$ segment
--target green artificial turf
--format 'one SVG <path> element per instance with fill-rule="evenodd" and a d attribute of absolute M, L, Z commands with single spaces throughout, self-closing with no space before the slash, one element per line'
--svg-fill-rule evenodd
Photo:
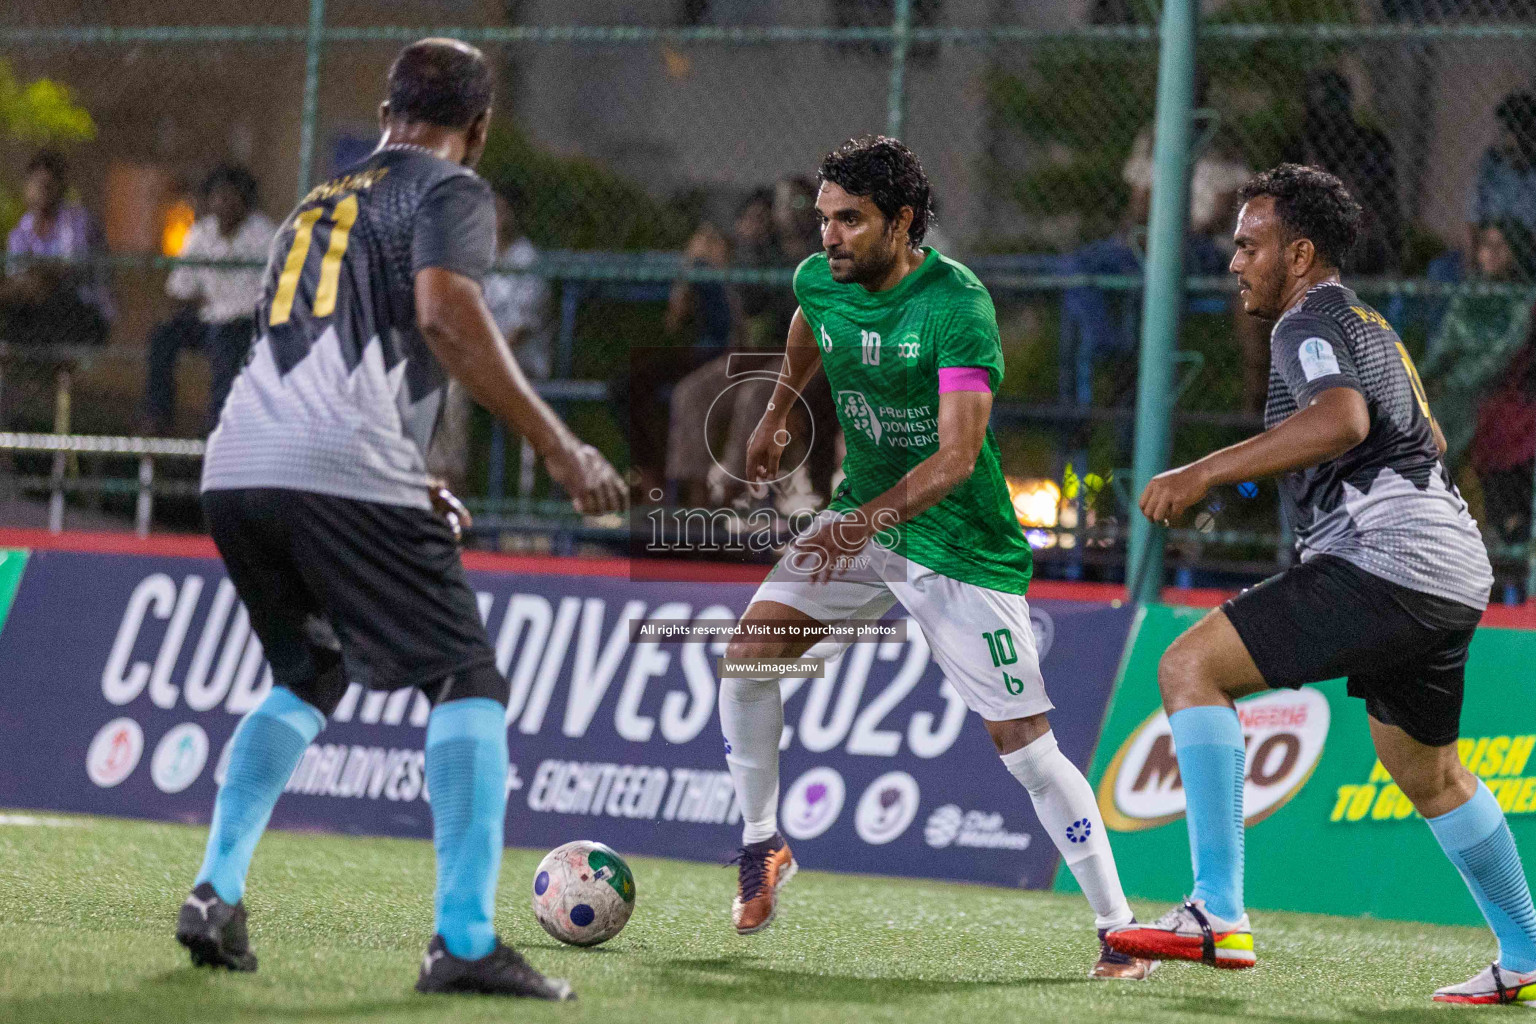
<path fill-rule="evenodd" d="M 258 851 L 247 897 L 260 972 L 244 976 L 193 969 L 171 937 L 175 913 L 200 859 L 206 830 L 184 826 L 24 813 L 0 817 L 0 1022 L 50 1021 L 172 1024 L 181 1021 L 383 1022 L 472 1020 L 646 1022 L 1054 1021 L 1429 1021 L 1475 1014 L 1505 1019 L 1519 1008 L 1452 1008 L 1428 1002 L 1433 987 L 1464 979 L 1492 958 L 1493 939 L 1481 930 L 1282 913 L 1255 913 L 1258 969 L 1223 973 L 1188 964 L 1165 965 L 1147 984 L 1092 982 L 1084 976 L 1095 954 L 1089 911 L 1077 896 L 802 871 L 785 891 L 778 920 L 764 934 L 738 938 L 728 924 L 734 872 L 707 865 L 632 857 L 640 897 L 629 928 L 605 946 L 587 950 L 563 947 L 540 932 L 529 909 L 530 878 L 540 852 L 506 851 L 497 925 L 539 968 L 572 979 L 581 999 L 570 1005 L 527 1004 L 480 997 L 423 997 L 410 989 L 431 928 L 432 849 L 428 842 L 288 833 L 269 834 Z M 13 824 L 20 816 L 52 824 Z"/>

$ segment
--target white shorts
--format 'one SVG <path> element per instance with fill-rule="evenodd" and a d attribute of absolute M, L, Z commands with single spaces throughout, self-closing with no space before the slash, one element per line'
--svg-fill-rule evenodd
<path fill-rule="evenodd" d="M 825 583 L 814 583 L 787 558 L 781 560 L 751 600 L 779 602 L 827 624 L 856 620 L 877 621 L 898 601 L 917 623 L 943 673 L 968 706 L 988 721 L 1007 721 L 1043 713 L 1054 707 L 1045 691 L 1029 609 L 1024 596 L 993 590 L 951 578 L 911 561 L 870 540 L 846 569 L 837 570 Z M 848 641 L 824 640 L 805 653 L 810 657 L 836 658 L 847 647 Z M 824 510 L 815 519 L 816 526 L 840 513 Z"/>

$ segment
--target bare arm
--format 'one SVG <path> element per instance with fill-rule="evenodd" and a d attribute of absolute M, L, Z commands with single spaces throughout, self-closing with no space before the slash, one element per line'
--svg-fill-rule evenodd
<path fill-rule="evenodd" d="M 779 460 L 787 443 L 787 437 L 779 432 L 785 429 L 790 408 L 821 367 L 821 351 L 802 311 L 797 308 L 792 318 L 787 339 L 784 363 L 767 408 L 749 440 L 746 461 L 747 478 L 756 483 L 767 483 L 776 477 Z M 786 444 L 777 443 L 779 437 L 785 437 Z"/>
<path fill-rule="evenodd" d="M 824 579 L 834 570 L 840 559 L 857 552 L 878 532 L 915 517 L 943 500 L 952 490 L 972 475 L 984 441 L 993 398 L 989 391 L 953 391 L 940 394 L 938 424 L 939 448 L 888 489 L 849 515 L 833 521 L 797 542 L 797 547 L 813 556 L 813 579 Z"/>
<path fill-rule="evenodd" d="M 989 391 L 950 391 L 939 395 L 938 450 L 918 464 L 886 491 L 861 507 L 858 513 L 876 530 L 910 520 L 943 500 L 953 489 L 972 475 L 985 439 L 993 398 Z"/>
<path fill-rule="evenodd" d="M 729 264 L 729 246 L 727 240 L 714 225 L 706 221 L 700 224 L 684 248 L 684 268 L 697 267 L 723 268 Z M 685 279 L 678 279 L 670 288 L 664 319 L 664 329 L 668 335 L 678 334 L 697 311 L 698 303 L 697 291 L 693 283 Z"/>
<path fill-rule="evenodd" d="M 666 334 L 671 335 L 679 334 L 693 313 L 694 298 L 692 285 L 686 281 L 678 281 L 673 283 L 669 291 L 667 305 L 664 315 L 663 328 Z"/>
<path fill-rule="evenodd" d="M 428 345 L 450 376 L 460 381 L 473 399 L 522 435 L 545 460 L 551 476 L 572 495 L 578 511 L 589 513 L 622 509 L 625 496 L 622 482 L 611 466 L 591 447 L 580 442 L 534 390 L 512 356 L 484 301 L 479 283 L 470 278 L 445 269 L 429 267 L 418 272 L 413 280 L 418 325 Z"/>
<path fill-rule="evenodd" d="M 1311 403 L 1276 426 L 1242 442 L 1220 450 L 1202 459 L 1209 483 L 1213 486 L 1275 476 L 1291 470 L 1314 466 L 1341 456 L 1364 440 L 1370 429 L 1369 414 L 1363 395 L 1352 388 L 1338 387 L 1321 392 Z"/>
<path fill-rule="evenodd" d="M 1151 200 L 1151 188 L 1139 185 L 1133 188 L 1129 208 L 1129 216 L 1133 225 L 1142 225 L 1147 223 L 1149 219 Z"/>
<path fill-rule="evenodd" d="M 792 402 L 821 368 L 821 350 L 803 314 L 798 308 L 793 316 L 787 338 L 784 367 L 770 403 L 773 411 L 781 417 L 786 416 Z"/>
<path fill-rule="evenodd" d="M 517 364 L 484 302 L 480 286 L 469 277 L 438 268 L 425 268 L 416 275 L 414 285 L 418 324 L 429 346 L 450 375 L 461 382 L 473 399 L 525 437 L 542 457 L 580 443 L 536 393 Z"/>
<path fill-rule="evenodd" d="M 1212 486 L 1275 476 L 1288 471 L 1314 466 L 1341 456 L 1363 441 L 1370 430 L 1369 413 L 1363 396 L 1353 388 L 1335 387 L 1322 392 L 1307 406 L 1274 427 L 1240 443 L 1224 448 L 1188 465 L 1159 474 L 1150 481 L 1138 502 L 1143 512 L 1156 523 L 1176 517 L 1204 497 Z"/>

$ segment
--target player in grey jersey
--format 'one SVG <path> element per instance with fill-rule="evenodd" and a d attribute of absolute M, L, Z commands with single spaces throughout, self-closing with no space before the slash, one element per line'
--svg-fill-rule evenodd
<path fill-rule="evenodd" d="M 311 191 L 287 219 L 273 244 L 251 357 L 232 389 L 204 460 L 203 503 L 211 532 L 270 664 L 274 686 L 234 732 L 203 861 L 175 931 L 196 965 L 255 971 L 243 898 L 251 858 L 284 784 L 353 681 L 372 689 L 419 688 L 431 702 L 424 752 L 437 866 L 435 925 L 416 983 L 421 992 L 469 992 L 566 1000 L 570 986 L 543 977 L 498 937 L 493 926 L 509 763 L 505 715 L 510 685 L 498 668 L 455 544 L 457 528 L 435 514 L 425 462 L 449 377 L 459 379 L 473 398 L 528 439 L 581 512 L 604 512 L 624 506 L 623 482 L 603 457 L 577 439 L 528 385 L 486 308 L 479 282 L 494 260 L 495 222 L 490 188 L 472 170 L 484 150 L 494 81 L 483 53 L 450 39 L 429 39 L 405 47 L 390 70 L 379 148 L 365 160 Z"/>
<path fill-rule="evenodd" d="M 1152 924 L 1111 930 L 1108 944 L 1132 955 L 1193 960 L 1224 968 L 1252 967 L 1257 960 L 1243 899 L 1244 737 L 1232 700 L 1271 687 L 1293 687 L 1347 675 L 1349 695 L 1364 698 L 1376 753 L 1462 875 L 1499 942 L 1499 959 L 1463 984 L 1437 990 L 1436 1001 L 1468 1003 L 1536 1002 L 1536 916 L 1521 862 L 1496 797 L 1459 761 L 1457 744 L 1467 648 L 1487 602 L 1493 578 L 1482 539 L 1441 459 L 1446 448 L 1409 355 L 1385 319 L 1340 282 L 1337 269 L 1359 230 L 1360 208 L 1336 176 L 1288 163 L 1256 176 L 1243 189 L 1233 262 L 1246 313 L 1277 321 L 1271 336 L 1271 377 L 1263 434 L 1153 478 L 1140 498 L 1141 510 L 1164 526 L 1201 500 L 1212 486 L 1276 476 L 1296 522 L 1299 564 L 1228 601 L 1178 638 L 1160 660 L 1159 680 L 1184 786 L 1196 885 L 1189 899 Z"/>
<path fill-rule="evenodd" d="M 1303 560 L 1327 553 L 1399 585 L 1480 610 L 1486 606 L 1493 579 L 1484 543 L 1442 460 L 1444 445 L 1410 356 L 1386 320 L 1335 278 L 1311 285 L 1296 304 L 1283 312 L 1271 336 L 1272 364 L 1265 415 L 1265 429 L 1274 429 L 1315 398 L 1335 387 L 1354 388 L 1373 412 L 1365 440 L 1333 459 L 1283 474 L 1281 493 L 1288 505 Z"/>

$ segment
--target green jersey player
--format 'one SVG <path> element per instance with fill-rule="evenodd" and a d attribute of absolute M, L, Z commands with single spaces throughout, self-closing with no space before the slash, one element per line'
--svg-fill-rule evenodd
<path fill-rule="evenodd" d="M 836 512 L 854 512 L 894 487 L 940 447 L 940 390 L 948 380 L 959 382 L 948 390 L 972 391 L 988 396 L 961 400 L 990 407 L 990 396 L 1003 378 L 1003 363 L 993 304 L 986 289 L 968 269 L 928 247 L 915 253 L 917 264 L 889 288 L 876 292 L 838 277 L 846 275 L 825 251 L 811 256 L 797 270 L 794 285 L 802 319 L 816 341 L 821 366 L 831 385 L 846 444 L 845 478 L 829 507 Z M 982 415 L 979 453 L 971 453 L 969 475 L 960 475 L 924 509 L 912 508 L 909 520 L 893 524 L 884 542 L 910 559 L 945 576 L 1011 594 L 1024 595 L 1032 572 L 1031 550 L 1014 515 L 995 440 Z"/>
<path fill-rule="evenodd" d="M 1100 943 L 1093 977 L 1145 979 L 1155 962 L 1118 953 L 1103 945 L 1104 930 L 1132 921 L 1092 790 L 1053 737 L 1025 594 L 1031 573 L 1030 550 L 1016 522 L 988 419 L 1004 370 L 995 312 L 988 292 L 968 269 L 921 244 L 931 215 L 931 190 L 917 158 L 899 141 L 880 137 L 849 141 L 822 162 L 817 204 L 824 250 L 803 262 L 793 282 L 799 307 L 791 323 L 783 372 L 747 451 L 747 478 L 761 484 L 775 480 L 789 435 L 788 410 L 818 369 L 827 373 L 847 447 L 844 484 L 759 588 L 727 653 L 733 660 L 839 655 L 846 642 L 816 638 L 817 626 L 879 618 L 898 601 L 920 627 L 951 685 L 984 720 L 1006 767 L 1026 787 L 1039 817 L 1094 908 Z M 777 890 L 795 873 L 796 863 L 777 826 L 778 759 L 784 712 L 777 674 L 722 678 L 720 708 L 728 761 L 745 822 L 733 923 L 744 934 L 766 927 L 775 912 Z"/>

